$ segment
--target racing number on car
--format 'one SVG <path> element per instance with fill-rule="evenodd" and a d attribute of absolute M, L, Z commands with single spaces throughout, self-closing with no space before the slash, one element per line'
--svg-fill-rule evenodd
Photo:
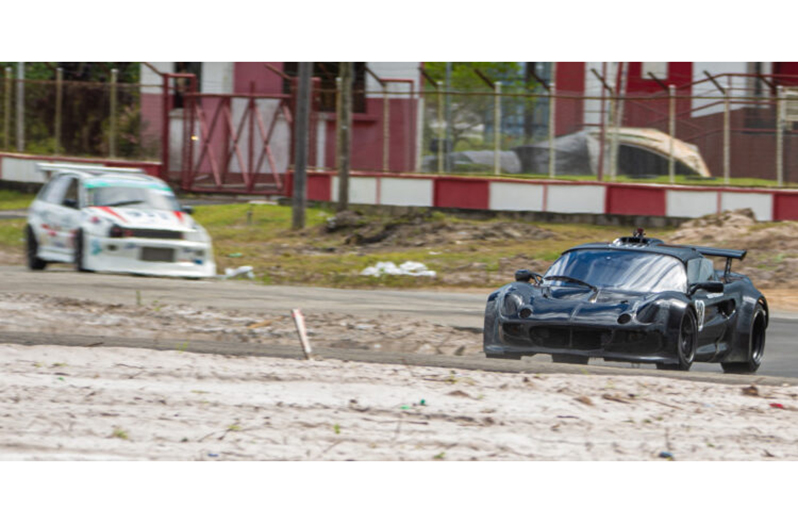
<path fill-rule="evenodd" d="M 702 331 L 704 325 L 705 315 L 705 302 L 702 300 L 695 300 L 695 305 L 697 314 L 697 318 L 698 332 Z"/>

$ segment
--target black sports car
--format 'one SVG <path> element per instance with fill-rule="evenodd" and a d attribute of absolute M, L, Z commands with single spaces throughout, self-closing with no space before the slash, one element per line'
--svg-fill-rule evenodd
<path fill-rule="evenodd" d="M 491 293 L 486 305 L 484 328 L 484 352 L 488 358 L 520 359 L 523 355 L 550 354 L 555 362 L 586 364 L 591 357 L 607 360 L 656 364 L 659 369 L 688 370 L 694 362 L 719 362 L 725 372 L 752 373 L 758 369 L 762 361 L 768 317 L 767 301 L 746 276 L 731 272 L 731 260 L 745 258 L 746 251 L 666 244 L 660 240 L 648 238 L 640 228 L 633 236 L 618 238 L 613 242 L 584 244 L 565 251 L 543 276 L 523 269 L 516 272 L 516 281 Z M 712 261 L 704 256 L 726 258 L 725 270 L 715 270 Z"/>

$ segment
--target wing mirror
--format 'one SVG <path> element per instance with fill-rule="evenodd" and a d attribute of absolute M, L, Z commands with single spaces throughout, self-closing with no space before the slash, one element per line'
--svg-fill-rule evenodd
<path fill-rule="evenodd" d="M 540 283 L 543 278 L 540 274 L 533 272 L 527 269 L 521 269 L 516 271 L 515 276 L 515 280 L 519 282 L 524 282 L 528 283 L 534 278 L 536 283 Z"/>
<path fill-rule="evenodd" d="M 183 205 L 182 208 L 182 212 L 191 215 L 194 213 L 194 209 L 193 206 L 187 205 Z"/>
<path fill-rule="evenodd" d="M 724 293 L 724 283 L 715 281 L 706 281 L 693 284 L 689 287 L 688 295 L 691 296 L 698 290 L 704 290 L 710 293 Z"/>

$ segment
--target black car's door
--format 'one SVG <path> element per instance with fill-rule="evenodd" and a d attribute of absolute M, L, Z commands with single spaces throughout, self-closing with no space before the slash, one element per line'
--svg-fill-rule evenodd
<path fill-rule="evenodd" d="M 709 292 L 704 289 L 699 289 L 693 294 L 692 299 L 697 318 L 698 338 L 698 355 L 713 355 L 716 351 L 716 345 L 724 336 L 729 326 L 730 312 L 734 310 L 734 295 L 724 288 L 724 292 Z M 710 260 L 701 258 L 688 261 L 688 283 L 694 283 L 717 280 Z M 694 263 L 695 267 L 691 267 L 690 263 Z"/>

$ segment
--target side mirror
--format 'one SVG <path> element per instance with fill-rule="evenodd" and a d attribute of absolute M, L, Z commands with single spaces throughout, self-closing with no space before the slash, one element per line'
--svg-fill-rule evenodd
<path fill-rule="evenodd" d="M 695 292 L 702 289 L 710 293 L 723 293 L 725 288 L 724 283 L 715 281 L 707 281 L 696 283 L 691 285 L 689 289 L 688 295 L 692 296 Z"/>
<path fill-rule="evenodd" d="M 74 209 L 78 209 L 78 203 L 76 199 L 67 198 L 63 200 L 63 206 Z"/>
<path fill-rule="evenodd" d="M 518 269 L 515 274 L 515 280 L 519 282 L 524 282 L 528 283 L 534 278 L 536 283 L 542 282 L 542 276 L 539 274 L 531 271 L 527 269 Z"/>
<path fill-rule="evenodd" d="M 515 272 L 515 280 L 521 282 L 528 282 L 532 279 L 532 275 L 530 270 L 525 269 L 520 269 Z"/>
<path fill-rule="evenodd" d="M 182 208 L 182 212 L 191 215 L 194 213 L 194 209 L 193 206 L 187 205 L 183 205 Z"/>

